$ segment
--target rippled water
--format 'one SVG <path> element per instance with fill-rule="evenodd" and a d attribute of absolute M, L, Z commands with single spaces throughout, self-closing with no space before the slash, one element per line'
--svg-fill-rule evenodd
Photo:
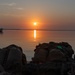
<path fill-rule="evenodd" d="M 0 36 L 0 48 L 6 47 L 7 46 L 11 44 L 14 44 L 19 46 L 22 47 L 23 51 L 26 55 L 28 61 L 30 61 L 34 54 L 34 52 L 35 46 L 39 44 L 40 43 L 46 42 L 47 43 L 51 41 L 58 42 L 68 42 L 71 46 L 72 44 L 72 46 L 75 51 L 75 31 L 51 31 L 37 30 L 4 30 L 2 35 L 1 33 Z"/>

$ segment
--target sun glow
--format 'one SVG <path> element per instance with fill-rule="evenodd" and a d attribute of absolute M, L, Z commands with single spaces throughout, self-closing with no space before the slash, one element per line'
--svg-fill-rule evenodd
<path fill-rule="evenodd" d="M 34 22 L 34 26 L 38 25 L 37 24 L 37 22 Z"/>

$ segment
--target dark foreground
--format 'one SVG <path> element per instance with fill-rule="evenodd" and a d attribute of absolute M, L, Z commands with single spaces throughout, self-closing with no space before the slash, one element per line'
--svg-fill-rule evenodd
<path fill-rule="evenodd" d="M 34 56 L 32 59 L 33 60 L 28 63 L 27 62 L 25 54 L 23 52 L 21 47 L 15 45 L 11 45 L 7 47 L 0 49 L 0 75 L 75 75 L 75 59 L 73 58 L 72 57 L 73 53 L 74 55 L 74 50 L 73 50 L 71 45 L 66 42 L 54 43 L 56 42 L 51 42 L 47 43 L 44 43 L 37 45 L 34 51 L 35 51 Z"/>

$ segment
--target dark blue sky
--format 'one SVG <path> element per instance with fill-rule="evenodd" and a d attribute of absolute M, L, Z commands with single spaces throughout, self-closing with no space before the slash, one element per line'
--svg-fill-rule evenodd
<path fill-rule="evenodd" d="M 36 21 L 38 22 L 38 24 L 37 28 L 43 28 L 58 29 L 74 29 L 75 27 L 75 0 L 0 0 L 0 27 L 9 28 L 33 28 L 32 23 Z"/>

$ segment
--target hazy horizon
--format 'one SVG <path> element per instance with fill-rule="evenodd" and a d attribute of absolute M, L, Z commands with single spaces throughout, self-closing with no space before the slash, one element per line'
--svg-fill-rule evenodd
<path fill-rule="evenodd" d="M 75 31 L 75 29 L 44 29 L 46 28 L 40 29 L 34 29 L 30 28 L 32 29 L 26 28 L 0 28 L 0 29 L 7 30 L 39 30 L 52 31 Z"/>

